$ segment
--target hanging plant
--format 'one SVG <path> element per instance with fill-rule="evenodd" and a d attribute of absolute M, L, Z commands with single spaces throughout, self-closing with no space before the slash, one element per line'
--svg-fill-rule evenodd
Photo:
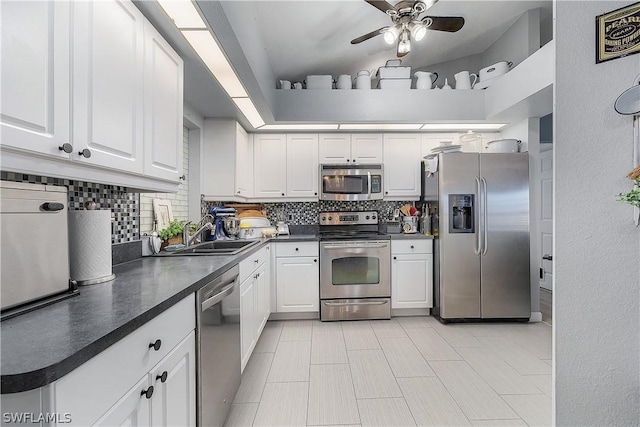
<path fill-rule="evenodd" d="M 635 185 L 633 190 L 627 193 L 618 193 L 618 200 L 636 207 L 640 207 L 640 164 L 632 171 L 626 176 L 633 181 Z"/>

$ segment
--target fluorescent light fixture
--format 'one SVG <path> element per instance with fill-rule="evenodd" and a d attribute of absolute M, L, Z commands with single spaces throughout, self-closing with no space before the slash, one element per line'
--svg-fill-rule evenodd
<path fill-rule="evenodd" d="M 373 123 L 371 124 L 340 124 L 340 130 L 417 130 L 421 128 L 423 124 L 379 124 Z"/>
<path fill-rule="evenodd" d="M 338 130 L 338 124 L 284 124 L 280 125 L 276 124 L 266 125 L 260 127 L 260 130 Z"/>
<path fill-rule="evenodd" d="M 230 97 L 249 97 L 243 86 L 225 55 L 212 35 L 208 30 L 190 30 L 186 31 L 182 31 L 182 33 Z"/>
<path fill-rule="evenodd" d="M 265 125 L 264 121 L 250 98 L 246 97 L 240 98 L 231 98 L 240 110 L 245 117 L 251 124 L 254 128 L 258 128 Z"/>
<path fill-rule="evenodd" d="M 421 129 L 424 130 L 465 130 L 463 131 L 472 130 L 498 130 L 507 125 L 505 124 L 477 123 L 434 123 L 432 124 L 424 124 Z"/>
<path fill-rule="evenodd" d="M 190 0 L 157 0 L 160 5 L 171 19 L 173 20 L 176 27 L 180 29 L 186 28 L 193 29 L 205 29 L 207 28 L 205 24 L 192 1 Z"/>

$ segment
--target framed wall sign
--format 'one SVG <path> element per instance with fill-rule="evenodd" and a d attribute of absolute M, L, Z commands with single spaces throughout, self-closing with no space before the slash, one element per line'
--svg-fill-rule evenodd
<path fill-rule="evenodd" d="M 596 17 L 596 64 L 640 52 L 640 1 L 605 14 Z"/>

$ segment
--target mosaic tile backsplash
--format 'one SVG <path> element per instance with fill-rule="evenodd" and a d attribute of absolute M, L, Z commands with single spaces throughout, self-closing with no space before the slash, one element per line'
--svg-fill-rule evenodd
<path fill-rule="evenodd" d="M 370 200 L 372 201 L 358 201 L 354 202 L 336 201 L 300 202 L 264 203 L 268 219 L 274 223 L 279 220 L 283 220 L 290 225 L 314 225 L 318 224 L 318 216 L 319 212 L 330 211 L 365 211 L 374 210 L 380 212 L 381 218 L 386 219 L 390 217 L 394 209 L 399 208 L 405 204 L 410 204 L 414 202 Z M 202 211 L 203 215 L 207 213 L 211 207 L 223 205 L 230 203 L 238 204 L 236 202 L 208 202 L 202 201 Z"/>
<path fill-rule="evenodd" d="M 123 187 L 63 179 L 1 171 L 0 180 L 64 186 L 68 188 L 68 210 L 76 210 L 83 209 L 86 201 L 93 200 L 97 205 L 97 209 L 110 209 L 112 213 L 112 244 L 140 240 L 139 194 L 129 192 Z"/>

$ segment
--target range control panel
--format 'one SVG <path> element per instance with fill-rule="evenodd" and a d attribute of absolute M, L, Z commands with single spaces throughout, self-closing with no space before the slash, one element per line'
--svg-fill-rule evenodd
<path fill-rule="evenodd" d="M 319 215 L 319 225 L 365 225 L 378 224 L 378 211 L 358 211 L 352 212 L 321 212 Z"/>

